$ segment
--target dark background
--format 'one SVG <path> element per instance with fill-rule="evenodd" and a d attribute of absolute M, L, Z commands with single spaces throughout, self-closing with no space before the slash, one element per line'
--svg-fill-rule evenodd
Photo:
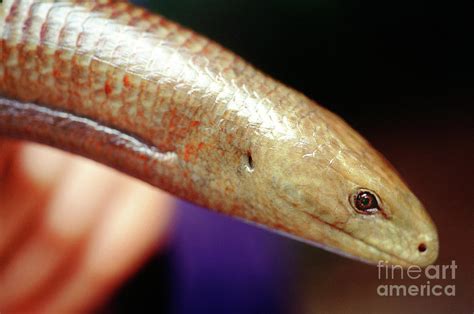
<path fill-rule="evenodd" d="M 376 268 L 353 261 L 307 246 L 180 202 L 174 234 L 166 251 L 160 253 L 119 291 L 102 311 L 107 312 L 127 312 L 139 309 L 153 309 L 163 313 L 315 313 L 323 312 L 394 313 L 473 313 L 474 261 L 473 251 L 474 151 L 473 115 L 474 111 L 474 72 L 473 61 L 474 1 L 393 1 L 283 0 L 265 1 L 247 0 L 233 1 L 211 0 L 161 0 L 157 1 L 136 1 L 211 38 L 237 53 L 265 72 L 299 90 L 340 115 L 372 142 L 396 167 L 425 205 L 438 226 L 441 246 L 439 264 L 448 264 L 454 259 L 458 266 L 456 280 L 439 282 L 456 285 L 456 297 L 377 297 L 376 289 L 379 284 Z M 413 281 L 402 280 L 394 283 L 413 284 Z"/>

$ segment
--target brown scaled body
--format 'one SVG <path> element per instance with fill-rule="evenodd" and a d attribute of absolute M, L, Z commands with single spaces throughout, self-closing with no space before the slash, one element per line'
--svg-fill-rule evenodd
<path fill-rule="evenodd" d="M 361 137 L 342 120 L 294 90 L 270 78 L 219 45 L 171 22 L 121 1 L 64 1 L 57 3 L 45 1 L 18 0 L 5 2 L 0 29 L 2 36 L 0 51 L 0 94 L 17 101 L 1 100 L 0 105 L 0 134 L 37 141 L 72 151 L 114 167 L 197 204 L 278 230 L 312 243 L 371 262 L 382 259 L 393 263 L 426 265 L 436 260 L 438 245 L 436 230 L 423 207 L 387 162 Z M 368 214 L 355 210 L 351 200 L 360 191 L 369 191 L 377 196 L 378 209 Z M 427 248 L 422 252 L 417 248 L 422 244 Z"/>

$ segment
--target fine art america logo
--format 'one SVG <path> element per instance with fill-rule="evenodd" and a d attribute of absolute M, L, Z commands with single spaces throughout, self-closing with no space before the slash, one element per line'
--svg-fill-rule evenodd
<path fill-rule="evenodd" d="M 377 266 L 378 272 L 378 279 L 384 282 L 377 287 L 377 294 L 380 296 L 455 296 L 455 287 L 454 282 L 456 275 L 457 266 L 454 260 L 448 265 L 430 265 L 425 268 L 413 265 L 405 269 L 399 265 L 390 265 L 385 261 L 379 261 Z M 393 284 L 394 280 L 403 280 L 403 284 Z M 407 280 L 412 282 L 406 284 Z M 387 284 L 385 282 L 392 282 Z"/>

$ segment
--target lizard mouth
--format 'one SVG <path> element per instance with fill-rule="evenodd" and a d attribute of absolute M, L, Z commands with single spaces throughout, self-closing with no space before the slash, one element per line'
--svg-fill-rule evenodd
<path fill-rule="evenodd" d="M 308 212 L 303 210 L 302 212 L 307 216 L 317 223 L 331 229 L 334 233 L 334 231 L 338 233 L 344 237 L 348 237 L 352 240 L 355 240 L 356 242 L 372 251 L 376 252 L 379 257 L 377 260 L 354 255 L 350 253 L 331 247 L 327 247 L 323 245 L 319 245 L 332 252 L 364 262 L 370 264 L 375 264 L 382 260 L 387 261 L 391 264 L 403 266 L 407 267 L 412 265 L 416 265 L 418 263 L 412 262 L 394 254 L 380 248 L 366 241 L 355 236 L 340 228 L 333 224 L 331 224 Z"/>

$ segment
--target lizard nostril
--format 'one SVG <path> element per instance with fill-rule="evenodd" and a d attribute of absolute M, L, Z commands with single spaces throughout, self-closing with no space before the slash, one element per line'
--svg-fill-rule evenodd
<path fill-rule="evenodd" d="M 425 243 L 421 243 L 420 245 L 419 243 L 418 250 L 421 254 L 422 253 L 426 251 L 427 249 L 427 247 Z"/>

